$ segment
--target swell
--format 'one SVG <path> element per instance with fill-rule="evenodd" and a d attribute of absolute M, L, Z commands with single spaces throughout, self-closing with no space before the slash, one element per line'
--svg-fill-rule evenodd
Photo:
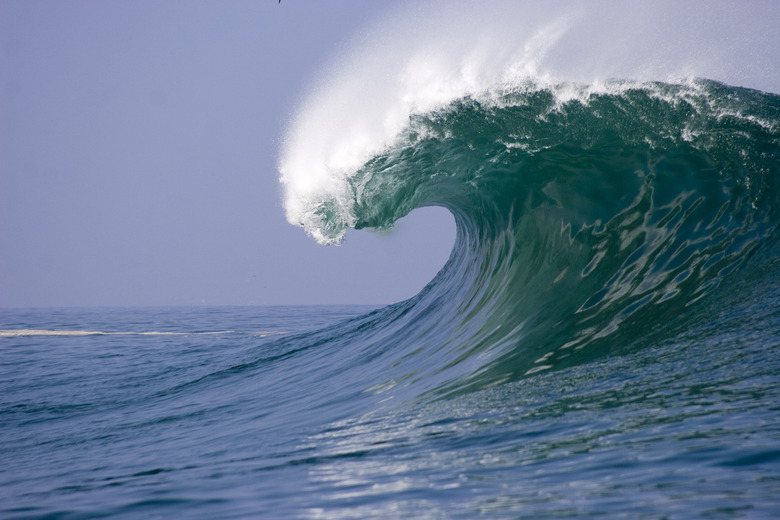
<path fill-rule="evenodd" d="M 778 278 L 772 259 L 778 254 L 780 150 L 780 96 L 701 80 L 683 84 L 617 82 L 597 87 L 564 83 L 545 87 L 532 83 L 461 98 L 437 110 L 414 115 L 394 143 L 344 180 L 346 197 L 327 194 L 309 206 L 319 235 L 337 240 L 346 227 L 385 229 L 415 208 L 434 205 L 446 207 L 455 217 L 458 235 L 450 259 L 436 278 L 416 297 L 376 314 L 370 323 L 350 332 L 351 339 L 386 362 L 388 379 L 374 386 L 379 390 L 412 385 L 416 392 L 440 393 L 489 385 L 545 370 L 581 363 L 609 353 L 623 353 L 666 340 L 706 319 L 698 310 L 700 301 L 715 298 L 728 305 L 729 295 L 718 288 L 731 278 L 732 289 L 746 272 L 765 272 L 758 285 Z"/>

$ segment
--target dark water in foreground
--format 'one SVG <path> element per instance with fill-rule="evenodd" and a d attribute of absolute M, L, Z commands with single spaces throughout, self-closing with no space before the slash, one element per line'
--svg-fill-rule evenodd
<path fill-rule="evenodd" d="M 749 291 L 732 308 L 707 307 L 707 323 L 632 354 L 603 357 L 582 365 L 542 373 L 468 393 L 440 398 L 405 400 L 389 388 L 369 386 L 387 375 L 349 367 L 351 354 L 343 347 L 319 341 L 321 333 L 296 335 L 301 329 L 317 327 L 366 312 L 366 308 L 344 307 L 228 308 L 3 311 L 3 328 L 126 332 L 130 334 L 40 335 L 33 332 L 0 338 L 2 353 L 0 375 L 2 518 L 605 518 L 773 518 L 780 509 L 780 295 L 776 288 Z"/>

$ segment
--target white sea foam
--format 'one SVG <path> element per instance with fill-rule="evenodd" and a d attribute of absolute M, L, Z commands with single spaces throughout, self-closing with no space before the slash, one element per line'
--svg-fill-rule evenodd
<path fill-rule="evenodd" d="M 431 111 L 461 97 L 510 88 L 530 82 L 538 87 L 569 82 L 589 85 L 588 89 L 555 90 L 561 101 L 610 88 L 612 78 L 680 82 L 698 76 L 738 85 L 780 92 L 780 76 L 775 61 L 780 54 L 780 38 L 776 37 L 780 13 L 770 1 L 751 3 L 749 11 L 729 3 L 660 1 L 652 3 L 600 2 L 449 2 L 416 3 L 372 27 L 326 70 L 299 108 L 286 135 L 279 162 L 287 220 L 301 226 L 321 244 L 338 243 L 347 227 L 354 225 L 353 196 L 347 181 L 366 161 L 391 145 L 408 123 L 410 114 Z"/>
<path fill-rule="evenodd" d="M 200 335 L 210 335 L 231 334 L 237 332 L 232 330 L 218 331 L 196 332 L 146 331 L 128 331 L 114 332 L 83 330 L 56 330 L 34 329 L 5 329 L 0 331 L 0 338 L 5 337 L 48 336 L 80 336 L 103 335 L 132 335 L 155 336 L 177 336 Z M 265 337 L 263 336 L 282 334 L 286 334 L 286 332 L 274 331 L 257 331 L 251 333 Z"/>

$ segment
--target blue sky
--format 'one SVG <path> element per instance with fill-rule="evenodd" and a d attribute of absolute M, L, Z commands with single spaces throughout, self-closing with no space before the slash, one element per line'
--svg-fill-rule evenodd
<path fill-rule="evenodd" d="M 256 0 L 223 2 L 190 0 L 78 1 L 6 0 L 0 4 L 0 175 L 0 306 L 27 306 L 363 303 L 386 303 L 410 297 L 430 280 L 447 259 L 455 233 L 451 217 L 442 210 L 426 210 L 406 218 L 390 236 L 354 231 L 341 247 L 322 247 L 285 220 L 276 167 L 281 140 L 291 114 L 320 69 L 359 29 L 382 15 L 388 4 L 381 2 L 341 1 L 315 2 Z"/>

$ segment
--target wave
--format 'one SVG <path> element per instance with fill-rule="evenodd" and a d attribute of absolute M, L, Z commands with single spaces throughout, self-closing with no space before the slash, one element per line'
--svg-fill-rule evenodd
<path fill-rule="evenodd" d="M 457 238 L 447 265 L 416 297 L 381 311 L 348 332 L 352 341 L 384 354 L 389 379 L 375 387 L 378 392 L 415 382 L 436 393 L 488 385 L 667 340 L 707 318 L 702 301 L 714 300 L 728 306 L 729 292 L 750 276 L 751 285 L 776 282 L 780 215 L 780 96 L 708 79 L 564 81 L 544 72 L 544 58 L 570 29 L 569 19 L 555 19 L 527 40 L 521 60 L 514 57 L 473 74 L 459 61 L 459 75 L 438 74 L 432 97 L 425 89 L 406 96 L 394 92 L 389 106 L 367 116 L 380 119 L 373 127 L 356 115 L 336 139 L 311 144 L 312 132 L 334 108 L 317 105 L 340 98 L 315 95 L 292 130 L 279 164 L 288 219 L 323 244 L 339 243 L 348 228 L 387 229 L 413 209 L 429 206 L 445 207 L 456 218 Z M 407 68 L 402 84 L 419 83 L 432 75 Z"/>

